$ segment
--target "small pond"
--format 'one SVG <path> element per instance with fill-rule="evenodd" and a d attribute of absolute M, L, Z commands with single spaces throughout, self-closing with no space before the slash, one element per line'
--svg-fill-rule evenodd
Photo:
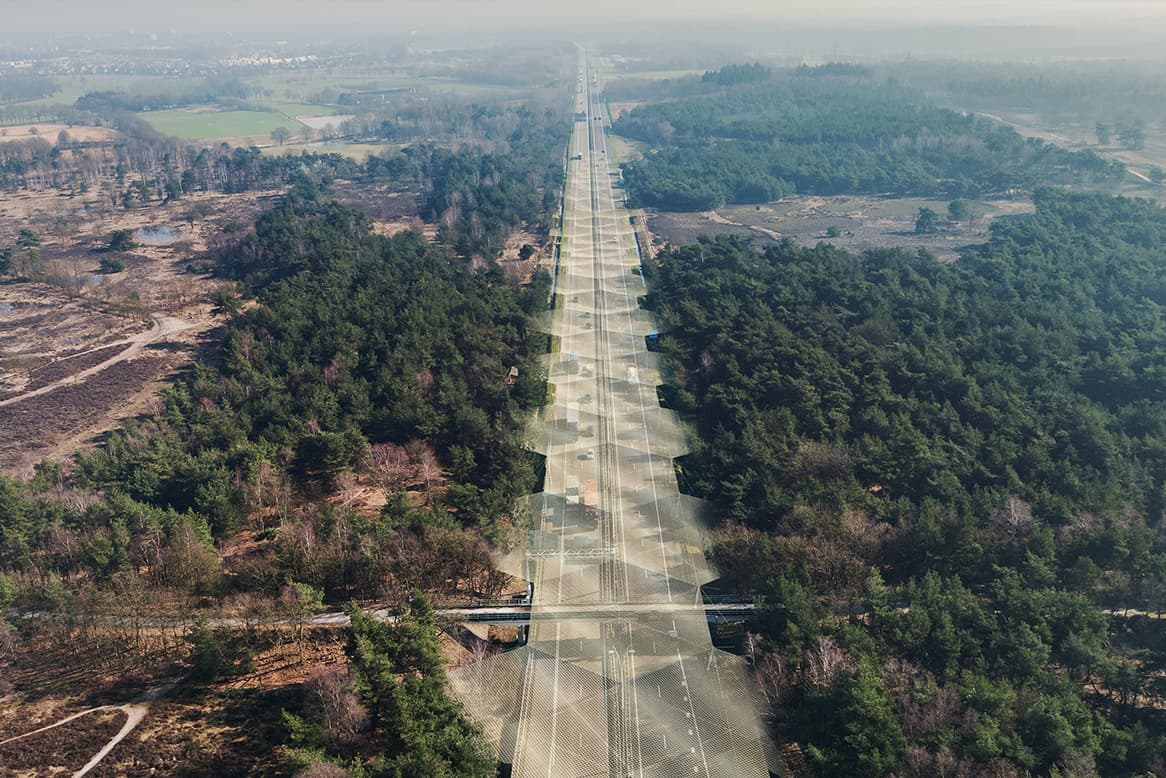
<path fill-rule="evenodd" d="M 170 225 L 155 225 L 157 226 L 144 227 L 135 231 L 134 236 L 136 241 L 141 244 L 151 246 L 164 246 L 173 244 L 183 239 L 183 234 L 177 227 Z"/>

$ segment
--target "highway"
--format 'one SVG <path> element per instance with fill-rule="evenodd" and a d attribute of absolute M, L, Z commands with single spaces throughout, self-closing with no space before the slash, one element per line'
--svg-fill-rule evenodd
<path fill-rule="evenodd" d="M 556 388 L 554 405 L 545 409 L 533 445 L 548 457 L 544 491 L 530 500 L 535 528 L 518 573 L 534 583 L 527 646 L 453 673 L 455 690 L 497 743 L 515 778 L 721 776 L 767 778 L 773 762 L 750 679 L 741 659 L 713 648 L 699 587 L 716 577 L 703 558 L 702 502 L 679 494 L 672 459 L 684 452 L 685 435 L 677 419 L 658 403 L 659 367 L 645 340 L 655 327 L 638 300 L 645 292 L 632 228 L 609 156 L 598 93 L 599 77 L 585 53 L 580 58 L 575 125 L 569 155 L 555 307 L 549 326 L 560 347 L 550 358 L 547 375 Z"/>

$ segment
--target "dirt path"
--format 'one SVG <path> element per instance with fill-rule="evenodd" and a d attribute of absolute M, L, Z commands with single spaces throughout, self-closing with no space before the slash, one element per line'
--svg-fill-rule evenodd
<path fill-rule="evenodd" d="M 1043 131 L 987 112 L 975 112 L 976 115 L 1001 123 L 1015 130 L 1020 134 L 1024 136 L 1034 137 L 1043 140 L 1050 141 L 1067 148 L 1077 145 L 1072 139 L 1050 131 Z"/>
<path fill-rule="evenodd" d="M 151 688 L 144 696 L 141 702 L 118 705 L 107 705 L 90 708 L 68 716 L 54 723 L 23 734 L 0 741 L 0 745 L 16 741 L 66 724 L 80 717 L 105 710 L 118 710 L 124 713 L 127 717 L 124 725 L 85 765 L 72 774 L 72 778 L 80 778 L 92 770 L 124 739 L 138 726 L 148 713 L 149 708 L 148 703 L 156 699 L 174 684 L 177 679 L 166 679 L 161 685 Z"/>
<path fill-rule="evenodd" d="M 777 231 L 756 225 L 751 225 L 733 221 L 727 218 L 715 211 L 708 211 L 701 214 L 708 220 L 719 224 L 744 228 L 764 235 L 774 240 L 780 241 L 783 237 L 781 233 Z"/>
<path fill-rule="evenodd" d="M 88 773 L 102 761 L 116 746 L 122 740 L 131 733 L 144 718 L 148 711 L 148 706 L 144 704 L 127 704 L 117 708 L 126 714 L 127 720 L 125 724 L 113 738 L 79 770 L 73 774 L 72 778 L 80 778 Z"/>
<path fill-rule="evenodd" d="M 134 357 L 146 346 L 172 334 L 193 328 L 195 324 L 185 320 L 167 316 L 154 315 L 154 325 L 151 329 L 113 345 L 127 344 L 127 347 L 116 355 L 92 367 L 34 390 L 0 401 L 0 407 L 11 405 L 51 392 L 63 386 L 78 383 L 111 367 Z"/>
<path fill-rule="evenodd" d="M 108 705 L 91 708 L 68 716 L 52 724 L 0 741 L 2 745 L 41 733 L 67 724 L 86 715 L 107 710 L 118 710 L 126 714 L 126 722 L 118 732 L 80 769 L 72 774 L 73 778 L 79 778 L 87 774 L 95 767 L 126 737 L 133 731 L 144 718 L 148 711 L 148 706 L 139 702 L 118 706 Z"/>
<path fill-rule="evenodd" d="M 8 743 L 23 739 L 64 725 L 74 720 L 93 713 L 105 710 L 122 709 L 118 706 L 99 706 L 72 714 L 52 724 L 0 741 L 0 745 L 4 745 Z"/>
<path fill-rule="evenodd" d="M 1127 168 L 1127 172 L 1137 178 L 1146 183 L 1150 184 L 1154 184 L 1155 182 L 1147 176 L 1131 168 Z"/>

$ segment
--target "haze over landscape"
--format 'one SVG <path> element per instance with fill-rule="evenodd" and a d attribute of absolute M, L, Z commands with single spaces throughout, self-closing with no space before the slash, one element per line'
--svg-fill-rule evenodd
<path fill-rule="evenodd" d="M 402 26 L 431 26 L 437 30 L 462 29 L 471 24 L 530 26 L 546 23 L 591 25 L 596 23 L 663 22 L 697 19 L 795 24 L 815 22 L 843 28 L 857 24 L 894 25 L 952 24 L 1007 27 L 1037 25 L 1072 29 L 1083 26 L 1133 30 L 1166 22 L 1166 9 L 1157 0 L 1114 0 L 1102 3 L 1085 0 L 972 0 L 953 2 L 938 0 L 887 0 L 876 3 L 841 0 L 767 2 L 734 0 L 711 7 L 701 0 L 650 1 L 630 5 L 609 0 L 594 0 L 582 14 L 578 8 L 533 0 L 336 0 L 326 3 L 298 0 L 273 3 L 212 0 L 195 4 L 178 1 L 113 0 L 96 4 L 74 0 L 47 0 L 34 6 L 19 4 L 6 11 L 4 39 L 31 32 L 72 35 L 134 30 L 141 34 L 182 34 L 214 31 L 233 37 L 263 30 L 319 30 L 356 37 L 390 33 Z"/>
<path fill-rule="evenodd" d="M 8 5 L 0 32 L 0 775 L 549 778 L 1166 778 L 1166 33 L 1166 5 L 1156 0 L 831 0 L 553 4 L 531 0 L 43 1 Z"/>

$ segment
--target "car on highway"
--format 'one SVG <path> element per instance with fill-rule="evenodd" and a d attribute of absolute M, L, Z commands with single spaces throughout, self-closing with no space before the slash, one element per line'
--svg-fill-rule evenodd
<path fill-rule="evenodd" d="M 595 456 L 594 449 L 587 449 L 583 456 L 583 459 L 588 460 L 594 460 Z"/>

